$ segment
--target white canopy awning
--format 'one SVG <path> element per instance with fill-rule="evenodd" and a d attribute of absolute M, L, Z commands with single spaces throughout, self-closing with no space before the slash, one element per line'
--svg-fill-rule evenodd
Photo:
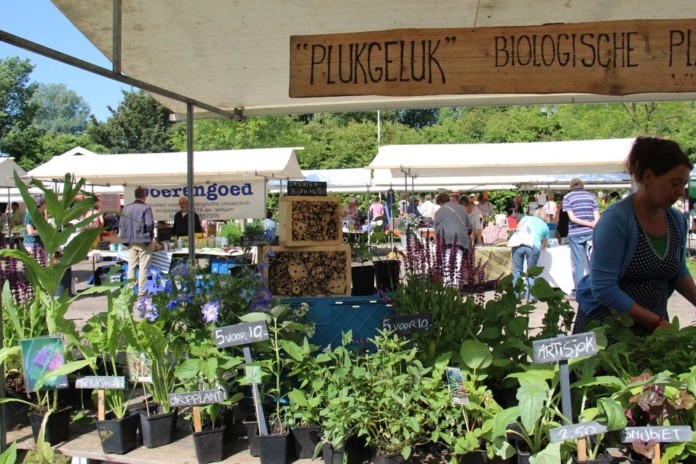
<path fill-rule="evenodd" d="M 20 177 L 26 175 L 26 171 L 17 164 L 15 163 L 13 158 L 9 157 L 0 157 L 0 187 L 4 187 L 11 188 L 15 187 L 14 176 L 15 170 Z"/>
<path fill-rule="evenodd" d="M 290 37 L 296 35 L 333 34 L 402 29 L 469 28 L 613 21 L 618 20 L 696 18 L 696 2 L 665 0 L 428 0 L 350 0 L 339 2 L 320 0 L 289 1 L 285 0 L 246 1 L 232 0 L 122 0 L 122 25 L 120 33 L 122 71 L 126 75 L 228 111 L 239 108 L 245 116 L 274 114 L 484 105 L 663 100 L 695 100 L 694 92 L 637 94 L 623 97 L 592 94 L 531 95 L 522 93 L 496 94 L 431 95 L 388 97 L 378 95 L 302 98 L 289 98 L 290 64 Z M 73 24 L 110 60 L 113 56 L 113 0 L 51 0 Z M 154 96 L 178 114 L 186 114 L 186 104 Z"/>
<path fill-rule="evenodd" d="M 622 172 L 626 158 L 635 139 L 611 139 L 606 140 L 518 143 L 434 145 L 395 145 L 383 146 L 368 167 L 377 170 L 389 170 L 394 184 L 403 183 L 404 176 L 423 182 L 420 178 L 439 177 L 438 183 L 449 185 L 453 183 L 462 184 L 480 184 L 495 183 L 514 184 L 534 182 L 536 177 L 552 175 L 605 173 Z"/>
<path fill-rule="evenodd" d="M 169 153 L 123 154 L 98 155 L 79 146 L 61 155 L 54 157 L 46 163 L 28 172 L 27 176 L 39 179 L 61 180 L 67 172 L 78 178 L 82 178 L 92 184 L 101 184 L 127 185 L 143 181 L 152 184 L 181 184 L 186 182 L 187 160 L 185 152 Z M 270 178 L 298 179 L 303 177 L 295 152 L 298 148 L 269 148 L 260 149 L 209 151 L 194 152 L 194 183 L 205 183 L 263 177 Z"/>

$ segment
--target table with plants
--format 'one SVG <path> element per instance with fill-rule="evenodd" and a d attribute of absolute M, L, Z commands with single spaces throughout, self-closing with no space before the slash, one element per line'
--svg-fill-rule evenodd
<path fill-rule="evenodd" d="M 144 298 L 138 300 L 130 287 L 115 282 L 87 289 L 76 297 L 53 297 L 64 271 L 84 257 L 99 230 L 78 230 L 97 200 L 89 195 L 74 202 L 83 184 L 67 177 L 62 195 L 45 190 L 50 223 L 36 212 L 26 184 L 16 181 L 44 243 L 44 250 L 1 250 L 3 345 L 0 356 L 5 375 L 5 408 L 28 407 L 12 414 L 21 424 L 30 411 L 38 414 L 33 461 L 56 462 L 65 453 L 125 462 L 190 462 L 192 454 L 202 463 L 220 457 L 228 462 L 253 462 L 256 454 L 263 463 L 285 463 L 323 453 L 328 462 L 503 462 L 564 463 L 583 457 L 589 462 L 609 462 L 608 452 L 626 462 L 681 462 L 695 459 L 696 443 L 691 435 L 658 436 L 656 430 L 692 430 L 696 424 L 696 328 L 675 326 L 641 338 L 634 336 L 628 320 L 617 315 L 610 345 L 603 324 L 592 328 L 597 352 L 569 360 L 563 369 L 559 363 L 533 363 L 534 343 L 570 333 L 575 310 L 544 279 L 535 279 L 530 292 L 547 308 L 539 326 L 531 326 L 529 315 L 540 307 L 520 301 L 525 279 L 514 283 L 509 275 L 499 279 L 493 298 L 484 297 L 485 264 L 471 258 L 457 271 L 443 266 L 445 251 L 409 242 L 403 260 L 405 280 L 381 297 L 399 316 L 429 314 L 429 331 L 380 331 L 365 339 L 347 331 L 321 349 L 310 341 L 315 330 L 307 305 L 278 304 L 271 280 L 282 264 L 314 261 L 313 253 L 344 253 L 337 245 L 283 245 L 266 249 L 259 264 L 234 275 L 205 274 L 192 263 L 181 263 L 168 274 L 153 275 Z M 64 315 L 74 300 L 93 294 L 106 294 L 107 306 L 79 328 Z M 123 447 L 112 457 L 95 448 L 114 436 L 97 428 L 99 400 L 107 422 L 123 423 Z M 191 423 L 225 443 L 219 456 L 196 455 Z M 551 440 L 551 432 L 565 426 L 597 423 L 604 432 L 581 439 Z M 124 377 L 124 388 L 73 390 L 76 379 L 96 376 L 108 383 Z M 316 285 L 339 285 L 339 270 L 326 263 L 330 274 Z M 198 394 L 194 408 L 182 400 L 172 403 L 170 394 L 187 395 Z M 54 432 L 55 418 L 67 416 L 70 423 L 57 426 L 68 432 L 67 438 Z M 263 333 L 229 332 L 228 327 L 266 327 Z M 459 288 L 446 283 L 451 272 L 462 272 Z M 14 444 L 1 457 L 12 463 L 18 451 Z M 132 421 L 140 424 L 138 435 L 126 439 Z M 448 379 L 447 371 L 460 372 L 456 386 Z M 566 368 L 570 381 L 565 393 L 562 372 Z M 21 348 L 38 340 L 45 344 L 36 349 Z M 532 267 L 527 273 L 537 277 L 542 269 Z M 62 258 L 48 260 L 61 248 Z M 571 408 L 565 408 L 563 397 L 570 398 Z M 65 243 L 73 232 L 78 238 Z"/>

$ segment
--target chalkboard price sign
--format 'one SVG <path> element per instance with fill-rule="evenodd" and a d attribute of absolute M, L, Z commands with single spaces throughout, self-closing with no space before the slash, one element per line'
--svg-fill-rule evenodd
<path fill-rule="evenodd" d="M 172 393 L 168 394 L 169 405 L 172 407 L 195 406 L 222 402 L 227 399 L 227 393 L 223 390 L 207 390 L 201 391 L 179 393 Z"/>
<path fill-rule="evenodd" d="M 288 196 L 327 196 L 327 182 L 301 181 L 288 181 Z"/>
<path fill-rule="evenodd" d="M 432 314 L 413 314 L 411 315 L 397 316 L 383 319 L 383 326 L 384 330 L 394 331 L 400 335 L 405 335 L 418 332 L 428 332 L 433 328 Z"/>
<path fill-rule="evenodd" d="M 622 432 L 622 443 L 629 443 L 638 440 L 645 442 L 652 441 L 659 443 L 684 442 L 690 442 L 692 439 L 692 430 L 690 426 L 649 426 L 645 427 L 627 427 Z"/>
<path fill-rule="evenodd" d="M 110 389 L 125 389 L 125 376 L 85 376 L 76 380 L 75 388 L 82 389 L 95 389 L 99 390 Z"/>
<path fill-rule="evenodd" d="M 533 342 L 533 361 L 539 364 L 557 362 L 595 354 L 597 350 L 596 335 L 592 332 L 585 333 L 568 336 L 562 336 Z"/>
<path fill-rule="evenodd" d="M 550 439 L 551 442 L 561 442 L 567 440 L 571 440 L 608 432 L 607 427 L 595 421 L 591 421 L 554 428 L 549 431 Z"/>
<path fill-rule="evenodd" d="M 214 336 L 217 348 L 241 345 L 246 345 L 270 339 L 265 321 L 256 321 L 258 322 L 243 323 L 219 328 L 214 330 Z"/>

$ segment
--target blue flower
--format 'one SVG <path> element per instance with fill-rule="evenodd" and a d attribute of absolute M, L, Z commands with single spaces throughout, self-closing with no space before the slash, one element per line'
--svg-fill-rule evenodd
<path fill-rule="evenodd" d="M 274 251 L 270 250 L 265 254 L 264 259 L 268 258 L 272 258 L 276 256 L 276 253 Z"/>
<path fill-rule="evenodd" d="M 166 304 L 166 308 L 170 311 L 173 311 L 179 305 L 180 301 L 179 297 L 171 300 Z"/>
<path fill-rule="evenodd" d="M 136 309 L 140 311 L 140 317 L 146 319 L 150 322 L 154 322 L 158 318 L 159 314 L 157 308 L 153 305 L 152 298 L 147 297 L 139 300 L 136 305 Z"/>
<path fill-rule="evenodd" d="M 203 316 L 203 318 L 206 323 L 217 322 L 220 306 L 220 300 L 215 300 L 207 303 L 203 306 L 201 311 Z"/>
<path fill-rule="evenodd" d="M 243 288 L 241 291 L 240 295 L 243 300 L 247 303 L 249 303 L 252 301 L 256 294 L 256 290 L 251 288 Z"/>
<path fill-rule="evenodd" d="M 182 262 L 174 268 L 171 272 L 171 275 L 176 276 L 178 275 L 183 276 L 187 276 L 189 273 L 189 269 L 185 262 Z"/>

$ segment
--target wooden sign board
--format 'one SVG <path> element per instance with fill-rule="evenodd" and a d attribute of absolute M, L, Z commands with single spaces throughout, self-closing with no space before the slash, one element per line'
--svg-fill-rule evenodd
<path fill-rule="evenodd" d="M 168 396 L 169 406 L 174 407 L 195 406 L 216 403 L 221 403 L 227 399 L 227 392 L 223 390 L 206 390 L 201 391 L 178 393 L 169 393 Z"/>
<path fill-rule="evenodd" d="M 549 437 L 551 442 L 559 442 L 576 439 L 598 434 L 605 433 L 608 431 L 607 427 L 595 421 L 590 421 L 556 428 L 549 430 Z"/>
<path fill-rule="evenodd" d="M 414 314 L 410 315 L 407 315 L 384 318 L 382 325 L 385 330 L 394 331 L 400 335 L 405 335 L 418 332 L 427 332 L 431 330 L 433 326 L 432 314 Z"/>
<path fill-rule="evenodd" d="M 267 340 L 269 339 L 268 329 L 265 321 L 260 321 L 256 322 L 244 323 L 218 328 L 214 330 L 214 339 L 218 348 L 241 345 L 245 345 Z"/>
<path fill-rule="evenodd" d="M 75 385 L 76 388 L 81 389 L 125 389 L 125 376 L 86 376 L 77 379 Z"/>
<path fill-rule="evenodd" d="M 362 95 L 415 96 L 424 95 L 585 93 L 607 95 L 623 95 L 654 92 L 696 92 L 696 32 L 696 19 L 674 20 L 634 20 L 486 28 L 404 29 L 336 34 L 291 36 L 289 96 L 293 98 Z"/>
<path fill-rule="evenodd" d="M 288 181 L 288 196 L 327 196 L 327 182 L 313 181 Z"/>
<path fill-rule="evenodd" d="M 568 336 L 561 336 L 549 339 L 533 341 L 533 362 L 539 364 L 557 362 L 595 354 L 597 351 L 596 335 L 592 332 L 585 333 Z"/>
<path fill-rule="evenodd" d="M 623 443 L 629 443 L 638 440 L 645 442 L 652 441 L 657 443 L 690 442 L 692 439 L 692 430 L 690 426 L 648 426 L 644 427 L 628 427 L 621 431 L 621 439 Z"/>

